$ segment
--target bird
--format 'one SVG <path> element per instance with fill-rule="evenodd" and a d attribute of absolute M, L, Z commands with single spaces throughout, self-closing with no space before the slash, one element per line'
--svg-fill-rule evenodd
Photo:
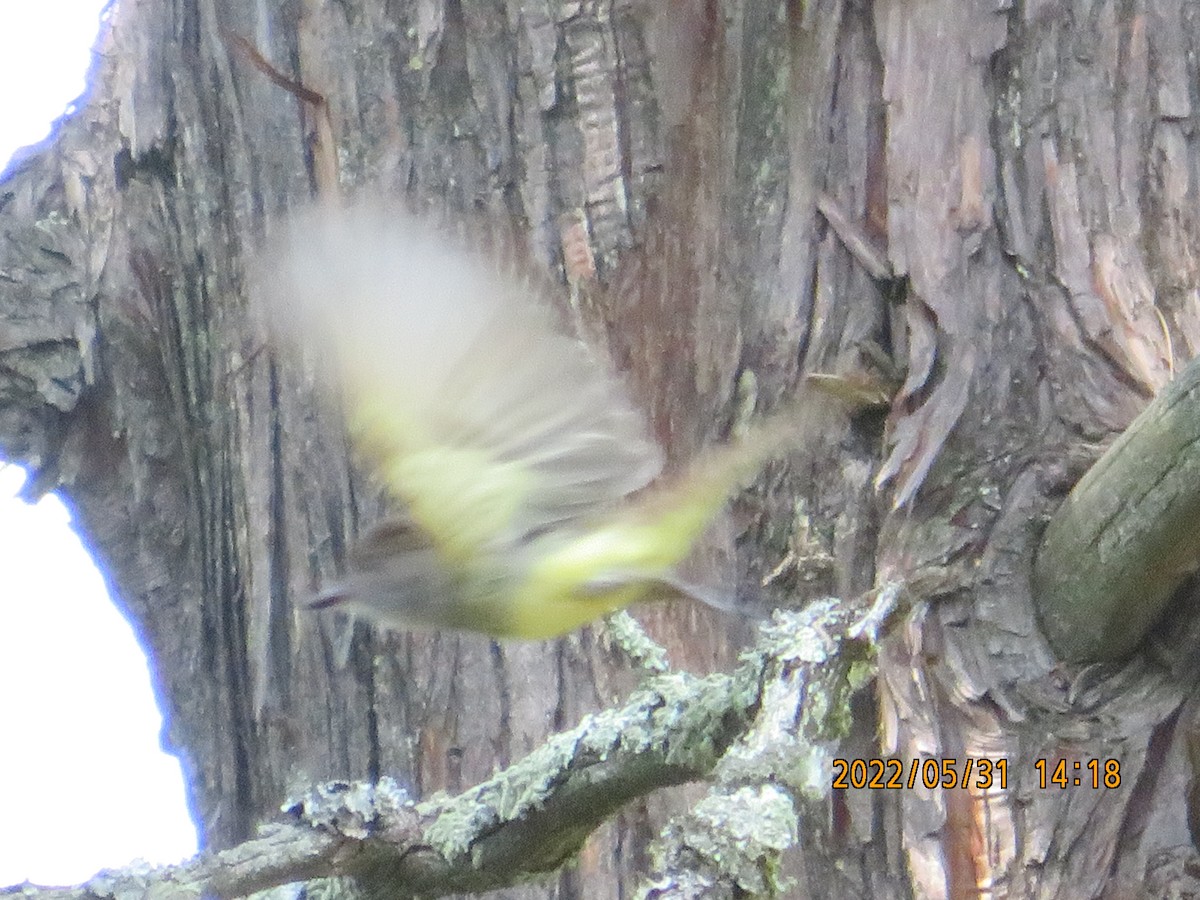
<path fill-rule="evenodd" d="M 324 204 L 290 216 L 264 252 L 255 288 L 273 343 L 314 359 L 318 380 L 339 398 L 354 447 L 382 483 L 397 512 L 367 530 L 348 552 L 345 576 L 326 586 L 309 605 L 315 609 L 340 609 L 391 629 L 461 629 L 500 638 L 536 640 L 559 636 L 639 600 L 684 595 L 722 606 L 729 601 L 682 579 L 679 567 L 734 490 L 797 439 L 796 417 L 776 414 L 738 440 L 703 450 L 681 473 L 661 479 L 665 456 L 620 377 L 563 322 L 544 283 L 486 254 L 439 224 L 394 203 Z"/>

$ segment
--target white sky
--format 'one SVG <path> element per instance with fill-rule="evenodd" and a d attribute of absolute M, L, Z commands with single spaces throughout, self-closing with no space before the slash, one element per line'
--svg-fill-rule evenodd
<path fill-rule="evenodd" d="M 110 601 L 101 577 L 70 525 L 70 514 L 56 497 L 47 497 L 33 507 L 13 499 L 24 479 L 23 470 L 0 464 L 0 613 L 4 638 L 0 650 L 0 886 L 27 880 L 39 883 L 76 883 L 101 868 L 118 867 L 138 857 L 154 863 L 173 862 L 195 852 L 196 835 L 185 806 L 179 763 L 159 750 L 161 720 L 151 689 L 146 661 L 131 628 Z M 46 138 L 50 125 L 82 91 L 102 0 L 0 0 L 0 172 L 14 149 Z"/>

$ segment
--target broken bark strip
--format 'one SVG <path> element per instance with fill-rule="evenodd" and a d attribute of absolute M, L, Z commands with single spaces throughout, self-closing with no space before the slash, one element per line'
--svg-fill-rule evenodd
<path fill-rule="evenodd" d="M 1194 361 L 1143 411 L 1075 487 L 1048 525 L 1035 564 L 1033 576 L 1034 597 L 1045 635 L 1056 652 L 1068 661 L 1116 660 L 1131 653 L 1162 614 L 1173 592 L 1200 561 L 1200 362 Z"/>

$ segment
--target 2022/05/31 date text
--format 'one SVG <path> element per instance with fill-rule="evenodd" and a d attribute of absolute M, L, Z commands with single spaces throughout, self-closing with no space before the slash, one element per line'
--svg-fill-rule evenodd
<path fill-rule="evenodd" d="M 970 757 L 962 759 L 953 758 L 917 757 L 907 761 L 893 757 L 885 759 L 837 758 L 833 760 L 832 788 L 901 789 L 913 789 L 919 785 L 928 789 L 968 787 L 980 790 L 1006 789 L 1008 784 L 1008 760 Z"/>
<path fill-rule="evenodd" d="M 906 761 L 896 758 L 879 759 L 837 758 L 833 760 L 832 788 L 881 789 L 913 789 L 919 785 L 928 789 L 940 788 L 947 789 L 965 787 L 984 791 L 996 789 L 1003 790 L 1008 788 L 1009 762 L 1006 758 L 967 757 L 963 759 L 951 758 L 919 757 Z M 1094 758 L 1079 760 L 1038 758 L 1033 764 L 1039 790 L 1085 786 L 1096 789 L 1114 789 L 1121 786 L 1120 760 Z"/>

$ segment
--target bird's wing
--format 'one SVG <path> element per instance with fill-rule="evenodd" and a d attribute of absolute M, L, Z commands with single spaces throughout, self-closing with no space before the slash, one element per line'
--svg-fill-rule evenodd
<path fill-rule="evenodd" d="M 616 378 L 577 340 L 556 330 L 544 299 L 514 275 L 482 261 L 431 227 L 396 209 L 364 206 L 350 209 L 321 208 L 295 218 L 267 257 L 260 281 L 274 332 L 311 349 L 326 380 L 341 387 L 350 425 L 358 445 L 414 519 L 431 534 L 446 553 L 464 557 L 598 513 L 650 482 L 661 468 L 661 454 Z"/>
<path fill-rule="evenodd" d="M 755 476 L 769 458 L 799 448 L 811 432 L 811 408 L 794 403 L 752 426 L 739 440 L 705 449 L 687 469 L 641 493 L 616 512 L 595 519 L 588 528 L 546 550 L 534 562 L 511 613 L 522 631 L 534 628 L 539 618 L 545 620 L 562 600 L 561 584 L 576 585 L 576 599 L 610 610 L 643 596 L 648 586 L 656 591 L 667 586 L 720 608 L 732 605 L 698 587 L 691 589 L 675 575 L 675 567 L 684 560 L 702 533 L 738 487 Z M 557 615 L 570 627 L 580 623 L 568 619 L 568 612 L 557 607 Z"/>

